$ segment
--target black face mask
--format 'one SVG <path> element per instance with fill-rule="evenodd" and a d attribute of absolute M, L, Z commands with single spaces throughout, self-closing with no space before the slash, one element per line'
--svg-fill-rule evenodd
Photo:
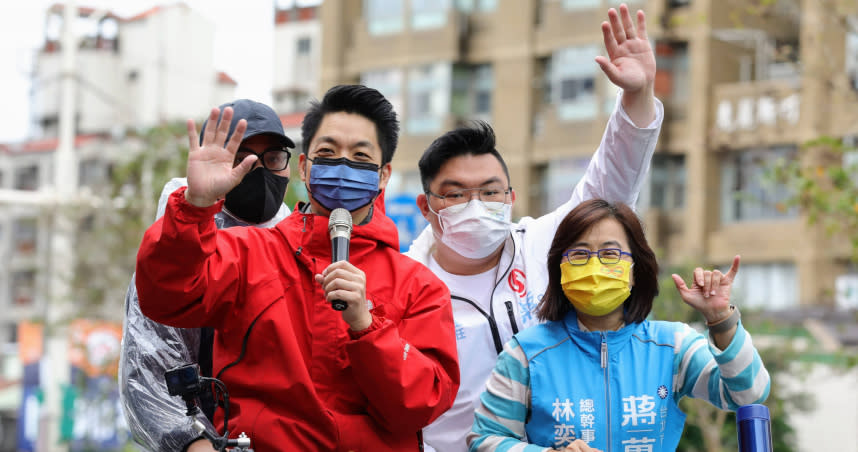
<path fill-rule="evenodd" d="M 224 207 L 233 215 L 246 222 L 256 224 L 267 221 L 274 217 L 279 210 L 284 198 L 289 178 L 276 175 L 264 168 L 260 167 L 253 170 L 245 176 L 239 184 L 226 194 Z"/>

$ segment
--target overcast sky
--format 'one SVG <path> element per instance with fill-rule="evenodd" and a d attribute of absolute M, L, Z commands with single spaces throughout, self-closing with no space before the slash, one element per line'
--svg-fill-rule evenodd
<path fill-rule="evenodd" d="M 215 25 L 215 70 L 224 71 L 238 82 L 236 96 L 257 99 L 264 102 L 270 102 L 273 65 L 273 0 L 184 0 L 185 4 L 198 11 Z M 44 39 L 45 10 L 58 0 L 0 1 L 0 144 L 28 139 L 30 74 L 33 55 Z M 129 17 L 160 4 L 172 4 L 177 2 L 168 0 L 76 0 L 76 6 L 106 7 L 121 17 Z M 299 4 L 317 3 L 321 0 L 297 0 Z M 278 5 L 290 5 L 293 0 L 276 0 Z"/>

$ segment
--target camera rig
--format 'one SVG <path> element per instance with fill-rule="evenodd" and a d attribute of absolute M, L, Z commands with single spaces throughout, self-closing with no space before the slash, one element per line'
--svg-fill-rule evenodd
<path fill-rule="evenodd" d="M 211 442 L 216 451 L 222 452 L 229 448 L 235 452 L 254 452 L 250 448 L 250 438 L 243 432 L 236 439 L 229 439 L 228 421 L 229 417 L 229 395 L 224 383 L 216 378 L 200 377 L 199 365 L 195 364 L 187 364 L 165 371 L 164 376 L 168 391 L 171 396 L 181 396 L 187 407 L 186 415 L 194 420 L 192 426 L 196 432 Z M 203 423 L 195 417 L 200 413 L 199 397 L 204 391 L 211 391 L 216 401 L 224 410 L 223 435 L 218 436 L 208 431 Z"/>

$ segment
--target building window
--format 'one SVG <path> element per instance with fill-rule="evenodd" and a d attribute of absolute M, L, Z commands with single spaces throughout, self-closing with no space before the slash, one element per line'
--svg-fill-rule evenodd
<path fill-rule="evenodd" d="M 403 101 L 402 89 L 403 83 L 403 71 L 399 69 L 391 69 L 387 70 L 378 70 L 365 72 L 361 74 L 360 83 L 364 85 L 375 89 L 385 96 L 392 105 L 395 112 L 401 116 Z"/>
<path fill-rule="evenodd" d="M 653 156 L 649 188 L 649 203 L 651 207 L 668 210 L 683 209 L 684 201 L 686 186 L 686 178 L 685 157 L 681 155 L 673 155 L 657 154 Z"/>
<path fill-rule="evenodd" d="M 39 181 L 38 182 L 39 171 L 36 165 L 21 167 L 14 169 L 14 189 L 21 190 L 27 190 L 34 191 L 38 189 Z"/>
<path fill-rule="evenodd" d="M 575 158 L 557 159 L 553 160 L 542 170 L 538 180 L 540 181 L 537 199 L 539 199 L 540 216 L 549 213 L 569 200 L 576 185 L 583 177 L 590 162 L 590 157 L 579 157 Z"/>
<path fill-rule="evenodd" d="M 599 8 L 603 5 L 601 0 L 561 0 L 561 3 L 564 9 L 571 10 L 588 9 L 592 9 Z"/>
<path fill-rule="evenodd" d="M 85 187 L 95 187 L 107 181 L 107 169 L 105 165 L 97 159 L 86 159 L 79 162 L 79 185 Z"/>
<path fill-rule="evenodd" d="M 737 274 L 732 291 L 735 303 L 743 308 L 761 308 L 775 310 L 790 308 L 797 306 L 799 302 L 798 297 L 799 290 L 798 283 L 799 279 L 794 264 L 786 263 L 747 264 L 743 262 L 741 271 Z M 729 268 L 725 268 L 721 271 L 726 272 Z"/>
<path fill-rule="evenodd" d="M 489 63 L 480 65 L 456 65 L 453 69 L 451 112 L 457 116 L 463 118 L 481 119 L 491 121 L 492 97 L 494 87 L 493 68 Z"/>
<path fill-rule="evenodd" d="M 756 149 L 732 153 L 727 158 L 721 170 L 721 204 L 722 223 L 793 218 L 797 217 L 797 208 L 787 208 L 782 202 L 788 197 L 789 188 L 781 184 L 777 184 L 766 176 L 767 171 L 779 162 L 796 158 L 795 148 L 773 148 L 769 149 Z"/>
<path fill-rule="evenodd" d="M 18 218 L 14 220 L 12 228 L 12 238 L 16 248 L 16 253 L 23 255 L 30 255 L 35 252 L 37 244 L 37 220 L 34 218 Z"/>
<path fill-rule="evenodd" d="M 633 7 L 637 6 L 639 9 L 645 2 L 645 0 L 608 0 L 603 8 L 608 8 L 613 7 L 618 9 L 620 5 L 624 3 L 628 6 L 633 18 L 635 14 L 636 9 Z"/>
<path fill-rule="evenodd" d="M 663 100 L 669 109 L 671 119 L 680 119 L 685 118 L 689 94 L 689 71 L 687 43 L 683 42 L 667 42 L 661 41 L 656 43 L 655 48 L 657 68 L 655 83 L 655 93 L 658 98 Z"/>
<path fill-rule="evenodd" d="M 555 52 L 549 62 L 549 67 L 546 72 L 549 79 L 551 103 L 556 106 L 558 119 L 565 121 L 593 119 L 597 113 L 597 101 L 595 91 L 596 66 L 592 64 L 595 56 L 599 55 L 597 46 L 583 46 L 562 49 Z"/>
<path fill-rule="evenodd" d="M 408 75 L 408 113 L 405 119 L 407 133 L 418 135 L 433 134 L 440 131 L 445 117 L 450 109 L 451 77 L 451 65 L 446 63 L 440 63 L 410 68 Z"/>
<path fill-rule="evenodd" d="M 404 9 L 403 0 L 367 0 L 364 4 L 364 17 L 367 24 L 369 33 L 373 35 L 382 35 L 398 33 L 402 31 L 404 27 Z"/>
<path fill-rule="evenodd" d="M 308 55 L 311 50 L 311 39 L 308 37 L 303 37 L 298 39 L 296 44 L 297 48 L 296 51 L 299 56 L 304 55 Z"/>
<path fill-rule="evenodd" d="M 35 287 L 35 270 L 25 270 L 12 273 L 11 288 L 11 294 L 14 305 L 25 306 L 33 304 L 33 299 Z"/>
<path fill-rule="evenodd" d="M 436 28 L 443 27 L 447 20 L 447 16 L 450 5 L 448 0 L 412 0 L 411 7 L 411 27 L 416 30 Z"/>
<path fill-rule="evenodd" d="M 455 0 L 455 4 L 457 9 L 466 13 L 477 12 L 492 12 L 496 10 L 497 6 L 497 0 Z"/>

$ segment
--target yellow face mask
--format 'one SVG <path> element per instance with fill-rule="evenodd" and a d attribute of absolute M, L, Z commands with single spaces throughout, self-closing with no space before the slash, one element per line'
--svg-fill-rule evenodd
<path fill-rule="evenodd" d="M 560 264 L 561 276 L 561 286 L 565 294 L 577 311 L 593 316 L 603 316 L 613 311 L 625 301 L 630 294 L 630 272 L 632 263 L 622 260 L 616 264 L 603 264 L 595 256 L 585 265 L 576 266 L 564 261 Z"/>

